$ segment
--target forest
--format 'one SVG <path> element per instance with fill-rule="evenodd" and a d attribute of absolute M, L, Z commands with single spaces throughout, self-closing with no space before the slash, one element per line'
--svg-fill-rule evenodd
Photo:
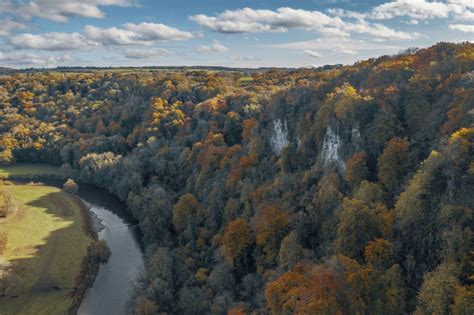
<path fill-rule="evenodd" d="M 427 49 L 410 49 L 399 54 L 364 60 L 348 66 L 331 66 L 315 69 L 266 69 L 249 73 L 215 69 L 154 69 L 67 71 L 8 72 L 0 77 L 0 164 L 7 165 L 17 162 L 57 164 L 66 178 L 104 188 L 124 202 L 140 226 L 145 253 L 146 267 L 135 286 L 133 300 L 128 303 L 132 314 L 468 314 L 474 313 L 474 43 L 466 43 L 440 43 Z M 8 196 L 0 196 L 0 218 L 8 200 Z"/>

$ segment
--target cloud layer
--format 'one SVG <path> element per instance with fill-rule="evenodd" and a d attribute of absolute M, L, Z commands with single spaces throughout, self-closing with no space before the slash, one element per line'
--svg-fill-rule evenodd
<path fill-rule="evenodd" d="M 303 29 L 317 31 L 335 36 L 349 36 L 353 33 L 370 35 L 382 39 L 394 39 L 407 40 L 419 38 L 421 35 L 418 33 L 409 33 L 400 31 L 396 31 L 381 24 L 373 23 L 369 23 L 361 19 L 358 21 L 349 23 L 344 21 L 338 16 L 330 16 L 319 11 L 311 11 L 286 7 L 282 7 L 275 11 L 267 10 L 255 10 L 250 8 L 246 8 L 237 10 L 228 10 L 215 16 L 209 16 L 201 14 L 189 17 L 200 25 L 216 32 L 223 33 L 246 33 L 269 32 L 285 32 L 291 29 Z"/>
<path fill-rule="evenodd" d="M 162 24 L 148 23 L 143 23 L 137 24 L 127 23 L 121 28 L 114 27 L 108 28 L 101 28 L 89 25 L 84 28 L 83 34 L 75 32 L 71 33 L 60 32 L 56 32 L 40 34 L 33 34 L 27 33 L 11 36 L 9 40 L 9 44 L 18 49 L 31 49 L 57 51 L 74 50 L 79 50 L 93 47 L 119 45 L 117 46 L 146 45 L 153 45 L 160 41 L 175 41 L 191 39 L 195 37 L 195 34 L 179 30 Z"/>
<path fill-rule="evenodd" d="M 212 44 L 208 45 L 202 45 L 197 48 L 197 52 L 202 53 L 222 52 L 225 52 L 229 50 L 229 49 L 216 40 L 214 40 Z"/>
<path fill-rule="evenodd" d="M 474 1 L 470 0 L 448 0 L 447 2 L 420 0 L 398 0 L 396 1 L 384 3 L 375 7 L 370 11 L 363 13 L 338 9 L 330 9 L 329 12 L 334 15 L 341 17 L 359 18 L 382 20 L 393 19 L 399 17 L 407 17 L 413 20 L 424 20 L 436 18 L 447 18 L 451 15 L 454 19 L 467 20 L 472 20 L 474 16 Z"/>
<path fill-rule="evenodd" d="M 44 0 L 26 1 L 17 3 L 10 0 L 3 0 L 0 4 L 0 12 L 7 12 L 27 20 L 37 17 L 56 22 L 61 22 L 63 23 L 69 21 L 69 18 L 74 16 L 92 18 L 105 18 L 105 13 L 99 9 L 100 6 L 118 6 L 125 7 L 138 5 L 134 0 L 84 0 L 80 1 L 74 0 Z"/>

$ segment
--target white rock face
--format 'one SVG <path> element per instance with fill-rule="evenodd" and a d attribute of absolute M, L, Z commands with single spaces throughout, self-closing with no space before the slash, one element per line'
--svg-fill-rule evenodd
<path fill-rule="evenodd" d="M 342 142 L 340 138 L 334 131 L 331 127 L 328 127 L 324 138 L 323 143 L 321 154 L 321 158 L 324 163 L 336 162 L 340 167 L 344 168 L 344 162 L 339 155 L 339 151 L 342 145 Z"/>
<path fill-rule="evenodd" d="M 281 119 L 277 119 L 279 120 L 273 121 L 273 127 L 272 134 L 270 140 L 271 145 L 273 150 L 276 154 L 280 154 L 283 148 L 287 147 L 289 144 L 288 130 L 286 121 L 281 122 Z"/>

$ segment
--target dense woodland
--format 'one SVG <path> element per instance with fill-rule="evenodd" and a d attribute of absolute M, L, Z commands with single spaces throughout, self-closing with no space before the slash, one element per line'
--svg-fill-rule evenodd
<path fill-rule="evenodd" d="M 473 244 L 474 172 L 474 44 L 441 43 L 430 48 L 367 60 L 350 66 L 254 72 L 250 78 L 237 71 L 176 70 L 172 71 L 120 71 L 15 73 L 0 77 L 0 162 L 6 164 L 17 161 L 44 162 L 59 165 L 67 178 L 104 187 L 124 201 L 140 225 L 146 250 L 146 265 L 129 308 L 136 314 L 409 314 L 472 314 L 474 310 L 474 248 Z"/>

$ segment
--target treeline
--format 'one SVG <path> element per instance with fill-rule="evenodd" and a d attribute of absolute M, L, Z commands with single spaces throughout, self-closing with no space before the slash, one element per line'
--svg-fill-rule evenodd
<path fill-rule="evenodd" d="M 106 188 L 125 202 L 140 224 L 146 248 L 146 269 L 140 278 L 130 310 L 137 314 L 266 314 L 472 314 L 474 307 L 474 259 L 472 210 L 474 206 L 474 45 L 442 43 L 427 49 L 358 62 L 352 66 L 256 72 L 249 78 L 237 72 L 192 71 L 123 73 L 119 72 L 17 74 L 0 78 L 0 162 L 35 161 L 59 164 L 67 177 Z"/>

